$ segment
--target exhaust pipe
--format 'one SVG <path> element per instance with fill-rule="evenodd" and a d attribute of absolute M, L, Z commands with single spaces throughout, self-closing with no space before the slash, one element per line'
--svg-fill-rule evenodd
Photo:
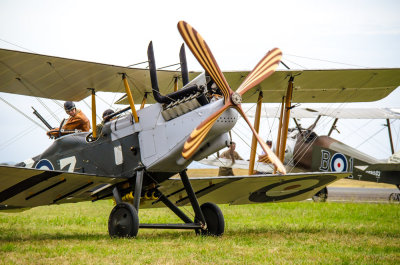
<path fill-rule="evenodd" d="M 151 40 L 148 46 L 148 52 L 147 50 L 149 65 L 150 75 L 152 88 L 154 99 L 159 103 L 167 103 L 169 102 L 168 98 L 160 94 L 158 84 L 158 82 L 156 70 L 155 58 L 154 53 L 152 41 Z"/>
<path fill-rule="evenodd" d="M 189 75 L 188 70 L 186 57 L 185 48 L 184 44 L 182 44 L 179 55 L 180 59 L 181 70 L 182 80 L 183 86 L 187 85 L 189 82 Z"/>
<path fill-rule="evenodd" d="M 148 54 L 149 67 L 152 89 L 154 98 L 158 103 L 163 104 L 169 104 L 184 98 L 195 94 L 198 92 L 202 93 L 205 88 L 199 87 L 196 85 L 191 86 L 166 95 L 166 96 L 162 95 L 159 91 L 156 66 L 154 53 L 152 41 L 149 43 L 147 55 Z M 180 54 L 182 73 L 184 85 L 185 85 L 189 82 L 187 66 L 185 52 L 183 46 L 182 46 Z M 207 103 L 203 99 L 199 99 L 200 104 L 203 105 Z"/>

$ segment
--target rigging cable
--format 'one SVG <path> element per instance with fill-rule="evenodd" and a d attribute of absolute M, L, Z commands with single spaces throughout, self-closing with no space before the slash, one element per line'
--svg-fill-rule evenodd
<path fill-rule="evenodd" d="M 47 132 L 47 129 L 45 128 L 40 124 L 25 114 L 16 107 L 1 97 L 0 98 L 1 102 L 2 101 L 12 108 L 25 117 L 42 129 Z"/>

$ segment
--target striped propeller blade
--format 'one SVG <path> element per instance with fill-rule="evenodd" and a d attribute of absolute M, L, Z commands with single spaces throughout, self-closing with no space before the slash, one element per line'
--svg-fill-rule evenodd
<path fill-rule="evenodd" d="M 198 127 L 194 129 L 185 143 L 182 151 L 182 155 L 185 159 L 189 159 L 196 151 L 210 130 L 216 121 L 228 107 L 231 107 L 227 104 L 226 103 L 223 107 L 214 113 L 201 123 Z"/>
<path fill-rule="evenodd" d="M 220 89 L 224 96 L 225 102 L 230 100 L 230 96 L 233 92 L 229 86 L 213 55 L 207 44 L 199 33 L 192 27 L 184 21 L 180 21 L 178 24 L 178 29 L 182 37 L 191 51 L 198 61 L 216 84 Z"/>
<path fill-rule="evenodd" d="M 254 87 L 260 83 L 269 76 L 274 73 L 279 64 L 282 57 L 282 51 L 278 48 L 274 48 L 265 55 L 264 57 L 249 74 L 240 86 L 236 91 L 238 94 L 242 95 L 250 89 Z"/>
<path fill-rule="evenodd" d="M 271 162 L 277 169 L 277 170 L 283 174 L 286 174 L 286 170 L 284 166 L 277 156 L 275 154 L 266 144 L 261 138 L 256 131 L 250 122 L 245 113 L 240 105 L 235 105 L 234 108 L 238 110 L 238 111 L 245 120 L 255 136 L 258 142 L 267 156 L 268 158 Z"/>

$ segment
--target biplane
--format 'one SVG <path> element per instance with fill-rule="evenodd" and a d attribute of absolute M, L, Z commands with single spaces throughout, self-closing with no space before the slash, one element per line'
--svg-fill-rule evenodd
<path fill-rule="evenodd" d="M 297 107 L 292 109 L 290 114 L 296 127 L 289 129 L 283 162 L 288 172 L 311 172 L 320 171 L 324 172 L 328 171 L 335 172 L 351 172 L 349 179 L 380 183 L 393 184 L 400 190 L 400 165 L 399 152 L 395 153 L 390 120 L 396 120 L 400 119 L 400 112 L 394 108 L 333 108 L 329 107 L 315 108 L 301 108 Z M 377 119 L 386 120 L 386 125 L 388 132 L 390 149 L 392 154 L 389 158 L 382 160 L 377 159 L 337 140 L 331 137 L 333 132 L 338 131 L 337 123 L 339 119 Z M 233 165 L 230 160 L 216 157 L 202 160 L 201 163 L 214 166 L 227 166 L 235 168 L 248 169 L 250 165 L 249 161 L 236 161 Z M 261 158 L 255 163 L 252 170 L 269 174 L 273 173 L 273 166 L 267 163 L 268 159 Z M 279 113 L 279 108 L 274 107 L 265 108 L 259 117 L 266 118 L 276 118 L 276 114 Z M 319 191 L 313 199 L 319 201 L 326 201 L 329 192 L 325 188 Z M 323 126 L 329 128 L 327 135 L 317 135 L 315 129 L 322 120 Z M 303 128 L 298 119 L 315 119 L 309 128 Z M 245 111 L 249 117 L 254 117 L 257 115 L 253 107 Z M 333 121 L 329 127 L 327 121 Z M 274 151 L 279 147 L 275 146 Z"/>
<path fill-rule="evenodd" d="M 129 107 L 110 115 L 100 132 L 65 132 L 60 129 L 59 136 L 43 153 L 16 165 L 0 167 L 0 209 L 6 211 L 17 211 L 37 206 L 113 198 L 116 203 L 109 216 L 108 230 L 111 237 L 136 237 L 139 228 L 168 229 L 189 229 L 203 235 L 222 235 L 224 231 L 224 217 L 217 203 L 243 204 L 302 200 L 310 197 L 327 185 L 351 173 L 319 172 L 286 174 L 286 168 L 259 136 L 241 107 L 241 102 L 252 102 L 262 92 L 272 101 L 280 101 L 286 92 L 288 85 L 292 87 L 294 78 L 301 80 L 301 87 L 295 87 L 297 100 L 321 102 L 346 100 L 351 95 L 357 95 L 357 101 L 376 100 L 385 96 L 398 86 L 398 69 L 357 70 L 352 72 L 340 71 L 275 71 L 282 57 L 281 51 L 276 48 L 269 51 L 252 71 L 222 73 L 210 49 L 198 32 L 185 22 L 179 21 L 178 28 L 186 44 L 204 69 L 204 73 L 188 71 L 184 49 L 180 52 L 181 71 L 157 70 L 152 42 L 148 48 L 149 69 L 114 66 L 9 50 L 0 49 L 0 91 L 59 100 L 79 101 L 91 95 L 92 101 L 92 128 L 96 127 L 95 93 L 99 91 L 118 92 L 119 83 L 123 82 L 128 101 Z M 188 178 L 186 170 L 191 161 L 198 161 L 228 145 L 230 140 L 228 131 L 237 123 L 239 114 L 245 119 L 254 136 L 276 169 L 278 174 L 218 177 Z M 139 223 L 139 208 L 167 207 L 184 222 L 177 224 L 153 224 Z M 183 87 L 173 92 L 158 86 L 175 80 L 178 87 L 178 79 L 182 79 Z M 194 212 L 194 220 L 185 214 L 178 206 L 191 205 Z M 135 102 L 142 102 L 141 107 L 136 109 Z M 172 178 L 178 173 L 181 178 Z"/>

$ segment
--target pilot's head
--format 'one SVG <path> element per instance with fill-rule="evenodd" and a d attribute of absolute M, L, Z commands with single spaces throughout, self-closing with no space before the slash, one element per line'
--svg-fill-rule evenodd
<path fill-rule="evenodd" d="M 114 113 L 114 111 L 110 109 L 108 109 L 104 111 L 102 115 L 102 118 L 106 118 L 105 117 Z"/>
<path fill-rule="evenodd" d="M 230 148 L 233 150 L 235 150 L 236 144 L 235 142 L 230 142 Z"/>
<path fill-rule="evenodd" d="M 110 121 L 108 120 L 111 119 L 106 117 L 114 113 L 114 111 L 110 109 L 108 109 L 104 111 L 102 115 L 102 117 L 105 122 Z"/>
<path fill-rule="evenodd" d="M 74 116 L 76 113 L 76 108 L 75 104 L 71 101 L 66 101 L 64 104 L 64 108 L 67 114 L 71 115 L 69 116 Z"/>

